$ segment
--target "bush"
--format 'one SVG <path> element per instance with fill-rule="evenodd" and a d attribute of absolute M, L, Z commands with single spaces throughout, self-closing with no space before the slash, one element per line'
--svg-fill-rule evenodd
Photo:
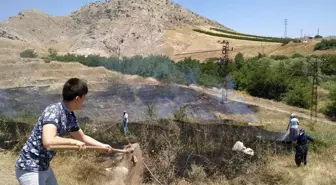
<path fill-rule="evenodd" d="M 309 66 L 300 58 L 283 60 L 279 61 L 265 57 L 260 59 L 256 58 L 247 60 L 239 70 L 232 73 L 234 80 L 236 89 L 247 91 L 250 95 L 268 99 L 271 99 L 279 101 L 283 101 L 291 105 L 304 108 L 310 108 L 311 87 L 308 74 L 309 72 Z M 277 59 L 281 57 L 272 57 Z"/>
<path fill-rule="evenodd" d="M 329 40 L 323 39 L 321 42 L 316 44 L 314 48 L 314 50 L 323 50 L 336 49 L 336 39 L 333 39 Z"/>
<path fill-rule="evenodd" d="M 310 108 L 311 104 L 311 86 L 308 81 L 303 80 L 299 80 L 295 82 L 291 82 L 289 89 L 284 95 L 283 99 L 282 100 L 288 104 L 289 105 L 290 105 L 303 108 Z"/>
<path fill-rule="evenodd" d="M 323 110 L 323 113 L 333 121 L 336 121 L 336 102 L 332 102 L 332 103 L 327 104 Z"/>
<path fill-rule="evenodd" d="M 37 58 L 38 56 L 38 54 L 32 49 L 28 49 L 24 50 L 24 51 L 20 53 L 20 57 L 25 58 Z"/>
<path fill-rule="evenodd" d="M 298 53 L 294 53 L 291 57 L 292 58 L 304 58 L 304 56 L 303 55 Z"/>
<path fill-rule="evenodd" d="M 49 54 L 49 58 L 52 60 L 53 60 L 57 57 L 57 53 L 56 49 L 50 48 L 48 50 Z"/>
<path fill-rule="evenodd" d="M 50 63 L 52 61 L 48 58 L 44 58 L 44 62 L 46 63 Z"/>
<path fill-rule="evenodd" d="M 336 55 L 334 54 L 325 54 L 327 55 L 322 55 L 321 57 L 323 60 L 324 61 L 320 63 L 320 68 L 322 73 L 326 75 L 336 75 Z"/>
<path fill-rule="evenodd" d="M 290 58 L 284 55 L 273 55 L 269 57 L 275 60 L 284 60 Z"/>
<path fill-rule="evenodd" d="M 316 35 L 314 38 L 316 39 L 323 38 L 321 35 Z"/>
<path fill-rule="evenodd" d="M 239 52 L 235 57 L 234 61 L 235 63 L 236 69 L 240 69 L 242 66 L 244 61 L 244 57 L 242 53 Z"/>
<path fill-rule="evenodd" d="M 330 103 L 326 105 L 327 106 L 323 109 L 323 113 L 331 119 L 331 120 L 336 121 L 336 89 L 334 89 L 330 92 L 329 97 L 331 101 Z"/>

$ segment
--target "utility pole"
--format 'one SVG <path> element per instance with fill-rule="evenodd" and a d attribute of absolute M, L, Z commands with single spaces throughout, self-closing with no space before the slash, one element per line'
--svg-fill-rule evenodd
<path fill-rule="evenodd" d="M 220 60 L 223 68 L 224 74 L 224 88 L 222 92 L 222 102 L 220 103 L 227 103 L 228 99 L 228 83 L 227 79 L 228 71 L 229 53 L 229 42 L 224 40 L 223 43 L 222 52 L 223 56 Z"/>
<path fill-rule="evenodd" d="M 302 40 L 303 36 L 303 29 L 301 29 L 301 37 L 300 37 Z"/>
<path fill-rule="evenodd" d="M 285 19 L 285 31 L 284 38 L 287 38 L 287 27 L 288 21 L 289 20 Z"/>
<path fill-rule="evenodd" d="M 317 35 L 319 35 L 319 29 L 318 27 Z"/>
<path fill-rule="evenodd" d="M 312 125 L 313 123 L 313 129 L 317 121 L 317 112 L 318 98 L 317 94 L 318 78 L 318 60 L 316 57 L 314 61 L 311 62 L 312 68 L 313 68 L 312 79 L 312 92 L 311 109 L 311 116 L 310 114 L 311 120 Z"/>

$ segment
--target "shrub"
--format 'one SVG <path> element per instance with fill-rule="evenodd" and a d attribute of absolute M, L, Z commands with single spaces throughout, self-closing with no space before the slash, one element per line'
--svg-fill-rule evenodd
<path fill-rule="evenodd" d="M 303 55 L 298 53 L 294 53 L 291 57 L 292 58 L 304 58 L 304 56 Z"/>
<path fill-rule="evenodd" d="M 336 121 L 336 89 L 334 89 L 330 92 L 329 97 L 331 101 L 329 104 L 327 104 L 323 110 L 323 113 L 331 119 L 331 120 Z"/>
<path fill-rule="evenodd" d="M 329 40 L 323 39 L 321 42 L 316 44 L 314 48 L 314 50 L 323 50 L 336 49 L 336 39 L 333 39 Z"/>
<path fill-rule="evenodd" d="M 57 57 L 57 53 L 56 49 L 50 48 L 48 49 L 49 57 L 52 61 L 53 60 Z"/>
<path fill-rule="evenodd" d="M 20 53 L 20 57 L 25 58 L 34 58 L 38 57 L 38 54 L 32 49 L 28 49 L 24 50 L 24 51 Z"/>
<path fill-rule="evenodd" d="M 336 102 L 332 102 L 332 103 L 327 104 L 323 110 L 323 113 L 333 121 L 336 121 Z"/>
<path fill-rule="evenodd" d="M 325 54 L 327 55 L 322 55 L 321 57 L 323 60 L 324 61 L 320 63 L 321 72 L 326 75 L 336 75 L 336 55 L 334 54 Z"/>
<path fill-rule="evenodd" d="M 300 80 L 299 80 L 295 82 L 291 82 L 289 89 L 284 95 L 283 99 L 281 99 L 289 105 L 295 106 L 303 108 L 309 108 L 311 105 L 311 86 L 308 81 Z"/>
<path fill-rule="evenodd" d="M 235 63 L 236 69 L 240 69 L 241 68 L 244 61 L 244 57 L 243 54 L 239 52 L 235 57 L 234 61 Z"/>
<path fill-rule="evenodd" d="M 284 55 L 273 55 L 269 57 L 275 60 L 284 60 L 290 58 Z"/>

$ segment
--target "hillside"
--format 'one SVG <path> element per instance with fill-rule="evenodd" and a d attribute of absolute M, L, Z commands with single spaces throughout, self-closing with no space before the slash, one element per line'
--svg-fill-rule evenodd
<path fill-rule="evenodd" d="M 85 54 L 118 55 L 120 50 L 120 55 L 125 56 L 129 56 L 139 54 L 143 55 L 151 53 L 161 54 L 166 45 L 162 41 L 167 30 L 186 25 L 207 25 L 224 29 L 228 28 L 216 22 L 200 16 L 168 0 L 159 0 L 154 1 L 138 0 L 129 1 L 125 0 L 118 0 L 108 2 L 97 2 L 89 4 L 74 12 L 66 16 L 55 17 L 42 12 L 38 10 L 25 10 L 19 13 L 17 16 L 11 17 L 7 20 L 0 23 L 0 37 L 31 43 L 38 46 L 53 47 L 59 51 Z"/>
<path fill-rule="evenodd" d="M 199 29 L 217 33 L 222 33 L 212 29 L 228 30 L 227 34 L 234 36 L 241 35 L 241 32 L 236 35 L 234 31 L 217 22 L 210 20 L 184 8 L 179 5 L 168 0 L 151 1 L 149 0 L 134 0 L 130 1 L 122 0 L 116 0 L 107 2 L 97 2 L 91 3 L 68 15 L 56 17 L 34 9 L 21 11 L 15 16 L 11 17 L 0 23 L 0 37 L 3 44 L 10 43 L 9 47 L 3 47 L 9 54 L 13 56 L 12 49 L 18 52 L 18 47 L 22 51 L 23 48 L 34 48 L 39 52 L 46 53 L 48 48 L 55 48 L 60 54 L 71 53 L 82 54 L 86 55 L 91 54 L 99 54 L 103 56 L 123 56 L 146 55 L 152 54 L 166 55 L 175 60 L 179 60 L 189 56 L 196 59 L 202 60 L 213 57 L 221 57 L 221 51 L 198 54 L 192 54 L 176 56 L 176 54 L 221 49 L 220 41 L 225 40 L 229 41 L 231 46 L 234 50 L 229 54 L 232 59 L 237 53 L 242 52 L 246 57 L 257 56 L 260 52 L 268 55 L 277 54 L 291 55 L 295 52 L 303 54 L 317 54 L 335 52 L 333 51 L 313 51 L 314 46 L 319 40 L 306 44 L 299 44 L 293 43 L 283 46 L 279 43 L 264 42 L 247 40 L 243 40 L 207 35 L 192 30 Z M 4 52 L 0 50 L 0 54 Z M 5 58 L 9 58 L 6 54 Z"/>

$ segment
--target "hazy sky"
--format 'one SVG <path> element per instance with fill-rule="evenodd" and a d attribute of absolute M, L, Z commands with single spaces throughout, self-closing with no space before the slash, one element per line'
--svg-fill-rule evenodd
<path fill-rule="evenodd" d="M 336 0 L 322 0 L 320 1 L 314 0 L 230 0 L 173 0 L 186 8 L 211 19 L 219 22 L 228 27 L 240 32 L 268 36 L 276 36 L 280 37 L 284 35 L 284 19 L 288 19 L 287 35 L 290 37 L 299 37 L 302 29 L 304 34 L 314 36 L 317 32 L 318 27 L 320 30 L 320 34 L 324 36 L 336 35 Z M 0 20 L 4 20 L 11 16 L 18 14 L 21 10 L 35 8 L 47 13 L 54 15 L 65 15 L 80 8 L 82 6 L 95 0 L 9 0 L 11 1 L 0 0 Z"/>

